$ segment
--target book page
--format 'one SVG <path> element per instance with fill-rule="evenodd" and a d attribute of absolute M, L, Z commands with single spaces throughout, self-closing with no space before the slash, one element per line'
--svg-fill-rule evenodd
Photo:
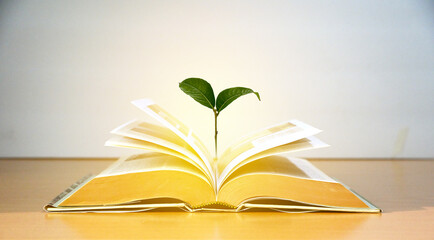
<path fill-rule="evenodd" d="M 253 175 L 258 174 L 262 174 L 281 175 L 285 176 L 301 178 L 318 181 L 329 182 L 337 182 L 328 176 L 309 162 L 306 160 L 298 158 L 289 158 L 282 156 L 278 156 L 274 155 L 272 156 L 268 156 L 246 164 L 240 167 L 228 177 L 226 183 L 241 176 L 249 174 Z"/>
<path fill-rule="evenodd" d="M 122 158 L 117 161 L 105 170 L 84 185 L 60 203 L 58 207 L 114 205 L 126 204 L 136 201 L 140 201 L 159 198 L 169 198 L 178 199 L 192 206 L 200 205 L 205 202 L 210 202 L 215 201 L 215 193 L 211 183 L 207 179 L 199 170 L 184 160 L 168 155 L 157 153 L 145 153 Z"/>
<path fill-rule="evenodd" d="M 227 178 L 231 176 L 231 174 L 241 167 L 252 162 L 256 160 L 275 155 L 279 154 L 299 151 L 316 148 L 326 147 L 329 146 L 314 136 L 309 137 L 305 138 L 289 143 L 272 148 L 258 153 L 252 156 L 245 159 L 233 168 L 226 174 L 220 179 L 217 185 L 219 189 L 223 185 Z"/>
<path fill-rule="evenodd" d="M 193 131 L 177 119 L 151 100 L 149 99 L 141 99 L 133 101 L 132 100 L 132 104 L 142 110 L 168 128 L 180 137 L 190 145 L 196 152 L 202 160 L 207 168 L 209 172 L 213 173 L 212 162 L 212 158 L 202 141 L 193 133 Z M 214 177 L 214 173 L 212 176 Z"/>
<path fill-rule="evenodd" d="M 153 152 L 163 153 L 166 154 L 174 156 L 187 161 L 199 169 L 201 169 L 201 167 L 195 162 L 186 156 L 170 148 L 167 148 L 161 145 L 156 144 L 151 142 L 148 142 L 143 140 L 139 140 L 132 138 L 121 136 L 115 136 L 110 138 L 105 142 L 105 146 L 119 147 L 126 148 L 131 148 L 147 150 Z"/>
<path fill-rule="evenodd" d="M 212 178 L 206 170 L 206 169 L 200 166 L 196 162 L 192 160 L 188 157 L 172 149 L 153 143 L 122 136 L 115 136 L 106 141 L 105 145 L 107 146 L 127 148 L 131 148 L 147 150 L 153 152 L 164 153 L 184 160 L 191 164 L 201 171 L 204 175 L 208 177 L 209 181 L 212 182 Z"/>
<path fill-rule="evenodd" d="M 340 183 L 329 177 L 306 160 L 295 158 L 287 158 L 279 156 L 270 156 L 247 164 L 241 167 L 230 176 L 218 193 L 217 200 L 236 206 L 250 199 L 260 198 L 277 198 L 317 205 L 359 208 L 370 208 L 361 199 Z"/>
<path fill-rule="evenodd" d="M 201 171 L 190 164 L 176 157 L 163 154 L 155 152 L 149 152 L 130 156 L 122 158 L 114 163 L 106 169 L 96 176 L 96 178 L 103 177 L 107 177 L 116 175 L 120 175 L 132 173 L 136 173 L 156 171 L 172 170 L 181 171 L 191 174 L 203 179 L 205 181 L 211 186 L 211 184 L 204 174 Z"/>
<path fill-rule="evenodd" d="M 141 148 L 147 149 L 164 150 L 159 152 L 168 153 L 166 149 L 171 149 L 187 157 L 189 162 L 193 161 L 195 165 L 202 169 L 213 180 L 212 174 L 193 148 L 185 141 L 173 132 L 167 128 L 153 124 L 138 120 L 132 120 L 122 125 L 111 131 L 112 134 L 114 134 L 143 141 L 143 143 L 135 142 L 127 139 L 113 138 L 106 142 L 106 146 L 117 146 Z M 163 148 L 158 148 L 153 145 L 161 145 Z"/>
<path fill-rule="evenodd" d="M 305 138 L 316 134 L 321 131 L 309 125 L 297 120 L 292 120 L 268 128 L 251 135 L 238 143 L 228 148 L 218 161 L 217 168 L 219 174 L 217 182 L 221 182 L 233 168 L 239 164 L 244 160 L 254 155 L 269 149 Z"/>

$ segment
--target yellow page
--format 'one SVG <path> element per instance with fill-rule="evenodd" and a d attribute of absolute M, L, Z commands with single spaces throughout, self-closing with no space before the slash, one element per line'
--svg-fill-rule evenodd
<path fill-rule="evenodd" d="M 309 137 L 305 138 L 289 143 L 272 148 L 258 153 L 244 160 L 230 170 L 224 177 L 219 180 L 223 182 L 217 183 L 220 188 L 230 176 L 234 172 L 241 167 L 256 160 L 275 155 L 284 153 L 300 151 L 309 149 L 325 147 L 329 146 L 314 136 Z"/>
<path fill-rule="evenodd" d="M 360 208 L 369 208 L 365 203 L 342 184 L 329 177 L 306 160 L 295 158 L 287 158 L 280 156 L 270 156 L 247 164 L 241 167 L 229 177 L 218 193 L 218 200 L 235 206 L 253 199 L 266 198 L 270 198 L 283 199 L 305 203 L 326 206 L 334 206 Z"/>
<path fill-rule="evenodd" d="M 67 206 L 112 205 L 115 204 L 122 204 L 149 199 L 162 198 L 174 198 L 186 202 L 192 206 L 215 201 L 215 197 L 214 190 L 211 184 L 204 175 L 195 167 L 183 160 L 172 156 L 159 153 L 146 153 L 123 158 L 117 161 L 64 200 L 58 206 Z"/>
<path fill-rule="evenodd" d="M 167 148 L 163 146 L 154 143 L 127 137 L 121 136 L 114 136 L 109 139 L 105 142 L 105 146 L 119 147 L 126 148 L 132 148 L 139 149 L 148 150 L 152 152 L 157 152 L 166 154 L 174 156 L 187 161 L 198 168 L 198 169 L 202 169 L 197 164 L 197 163 L 193 161 L 189 158 L 182 154 L 170 148 Z"/>
<path fill-rule="evenodd" d="M 226 150 L 224 154 L 218 159 L 217 168 L 219 174 L 217 183 L 222 183 L 224 178 L 228 175 L 230 171 L 244 160 L 254 155 L 269 149 L 305 138 L 316 134 L 321 131 L 309 125 L 297 120 L 292 120 L 287 122 L 270 127 L 246 138 Z"/>
<path fill-rule="evenodd" d="M 132 120 L 118 127 L 111 131 L 112 134 L 114 134 L 127 137 L 145 141 L 143 144 L 143 147 L 149 142 L 171 149 L 184 155 L 190 159 L 187 161 L 193 161 L 199 168 L 203 169 L 210 178 L 214 179 L 213 175 L 208 169 L 204 162 L 198 155 L 194 149 L 185 141 L 173 132 L 167 128 L 153 124 L 138 120 Z M 114 146 L 110 144 L 113 143 L 114 139 L 110 139 L 105 145 Z M 135 144 L 136 147 L 139 144 Z"/>
<path fill-rule="evenodd" d="M 207 169 L 210 173 L 213 173 L 212 163 L 212 158 L 202 141 L 193 133 L 193 131 L 177 119 L 151 100 L 149 99 L 140 99 L 138 100 L 132 101 L 132 104 L 142 110 L 168 128 L 185 141 L 195 150 L 204 163 Z M 212 174 L 214 180 L 215 182 L 215 176 Z"/>
<path fill-rule="evenodd" d="M 179 158 L 170 155 L 154 152 L 150 152 L 146 153 L 140 154 L 130 156 L 116 162 L 103 171 L 95 177 L 106 177 L 116 175 L 126 174 L 136 172 L 147 172 L 159 170 L 173 170 L 186 172 L 196 176 L 211 184 L 202 172 L 191 164 Z"/>
<path fill-rule="evenodd" d="M 203 174 L 207 176 L 211 183 L 213 179 L 206 170 L 206 169 L 200 166 L 196 162 L 192 160 L 188 157 L 172 149 L 150 142 L 148 142 L 127 137 L 119 136 L 115 136 L 110 138 L 110 139 L 106 141 L 105 146 L 119 147 L 126 148 L 131 148 L 149 150 L 149 151 L 162 153 L 174 156 L 183 159 L 191 164 L 200 170 Z"/>

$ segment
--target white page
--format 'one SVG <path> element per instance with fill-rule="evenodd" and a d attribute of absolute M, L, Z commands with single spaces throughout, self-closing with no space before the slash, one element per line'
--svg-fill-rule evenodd
<path fill-rule="evenodd" d="M 292 120 L 287 122 L 294 126 L 289 128 L 284 128 L 280 131 L 275 132 L 272 134 L 266 135 L 257 139 L 252 139 L 250 143 L 253 147 L 243 152 L 239 155 L 230 161 L 228 165 L 224 169 L 218 177 L 217 186 L 219 190 L 224 180 L 232 169 L 239 164 L 244 160 L 256 154 L 269 149 L 285 144 L 296 141 L 300 139 L 315 135 L 321 131 L 313 127 L 300 121 L 296 120 Z"/>
<path fill-rule="evenodd" d="M 188 161 L 193 161 L 205 171 L 208 176 L 212 179 L 211 174 L 204 163 L 188 143 L 181 138 L 170 130 L 164 127 L 148 123 L 138 120 L 132 120 L 118 127 L 110 132 L 117 135 L 150 142 L 171 149 L 180 153 L 186 156 L 191 159 Z M 111 144 L 113 143 L 117 143 L 110 140 L 106 142 L 106 145 L 111 146 L 117 146 L 120 144 Z"/>
<path fill-rule="evenodd" d="M 132 173 L 139 173 L 157 171 L 180 171 L 188 173 L 199 177 L 211 185 L 207 178 L 203 175 L 201 171 L 189 164 L 186 164 L 185 161 L 173 156 L 168 156 L 160 153 L 152 152 L 147 153 L 139 154 L 122 158 L 117 161 L 109 167 L 95 177 L 96 178 L 127 174 Z"/>
<path fill-rule="evenodd" d="M 304 159 L 291 157 L 289 158 L 288 158 L 291 162 L 303 171 L 309 176 L 309 179 L 314 180 L 328 182 L 337 182 L 337 181 L 330 177 L 312 164 L 308 161 Z"/>
<path fill-rule="evenodd" d="M 231 174 L 241 167 L 253 161 L 267 157 L 285 153 L 300 151 L 311 149 L 320 148 L 330 146 L 317 138 L 313 136 L 309 136 L 309 137 L 301 139 L 297 141 L 290 143 L 282 145 L 263 151 L 248 158 L 244 160 L 236 166 L 230 170 L 228 174 L 221 180 L 220 186 L 222 186 Z"/>
<path fill-rule="evenodd" d="M 206 170 L 206 169 L 202 167 L 188 157 L 172 149 L 163 147 L 163 146 L 144 141 L 126 137 L 122 136 L 115 136 L 106 141 L 106 146 L 129 148 L 141 149 L 153 152 L 157 152 L 162 153 L 176 157 L 182 159 L 191 164 L 201 171 L 207 177 L 209 182 L 212 182 L 212 178 Z"/>
<path fill-rule="evenodd" d="M 212 159 L 209 153 L 200 139 L 195 135 L 191 129 L 186 126 L 181 122 L 166 111 L 156 104 L 150 99 L 141 99 L 132 101 L 133 106 L 134 105 L 158 121 L 163 125 L 171 130 L 180 137 L 184 140 L 193 148 L 203 161 L 207 169 L 211 174 L 213 178 L 213 182 L 215 182 L 215 175 L 213 174 L 213 170 L 211 166 L 211 161 Z"/>

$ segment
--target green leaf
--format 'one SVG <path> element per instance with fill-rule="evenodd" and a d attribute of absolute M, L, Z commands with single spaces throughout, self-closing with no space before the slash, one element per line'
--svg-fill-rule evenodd
<path fill-rule="evenodd" d="M 210 84 L 206 81 L 202 79 L 198 78 L 189 78 L 182 81 L 179 85 L 180 89 L 188 95 L 192 97 L 194 100 L 207 107 L 213 109 L 215 105 L 215 99 L 213 90 Z"/>
<path fill-rule="evenodd" d="M 219 93 L 216 104 L 217 111 L 220 112 L 236 99 L 242 96 L 250 93 L 254 93 L 260 101 L 260 96 L 258 92 L 254 92 L 252 89 L 243 87 L 232 87 L 234 88 L 230 88 L 226 89 Z"/>

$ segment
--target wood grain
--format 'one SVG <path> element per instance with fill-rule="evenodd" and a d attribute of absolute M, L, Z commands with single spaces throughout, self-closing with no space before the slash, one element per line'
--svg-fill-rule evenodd
<path fill-rule="evenodd" d="M 321 170 L 343 182 L 384 210 L 383 214 L 337 213 L 318 213 L 294 214 L 270 212 L 217 213 L 154 212 L 119 214 L 84 214 L 46 213 L 42 211 L 42 206 L 79 178 L 89 173 L 97 173 L 109 165 L 114 159 L 0 159 L 0 239 L 28 239 L 32 238 L 45 239 L 49 238 L 76 239 L 88 238 L 95 239 L 119 238 L 162 239 L 315 239 L 434 239 L 434 161 L 426 160 L 405 160 L 395 161 L 378 159 L 370 161 L 361 159 L 331 160 L 324 159 L 311 161 Z"/>

